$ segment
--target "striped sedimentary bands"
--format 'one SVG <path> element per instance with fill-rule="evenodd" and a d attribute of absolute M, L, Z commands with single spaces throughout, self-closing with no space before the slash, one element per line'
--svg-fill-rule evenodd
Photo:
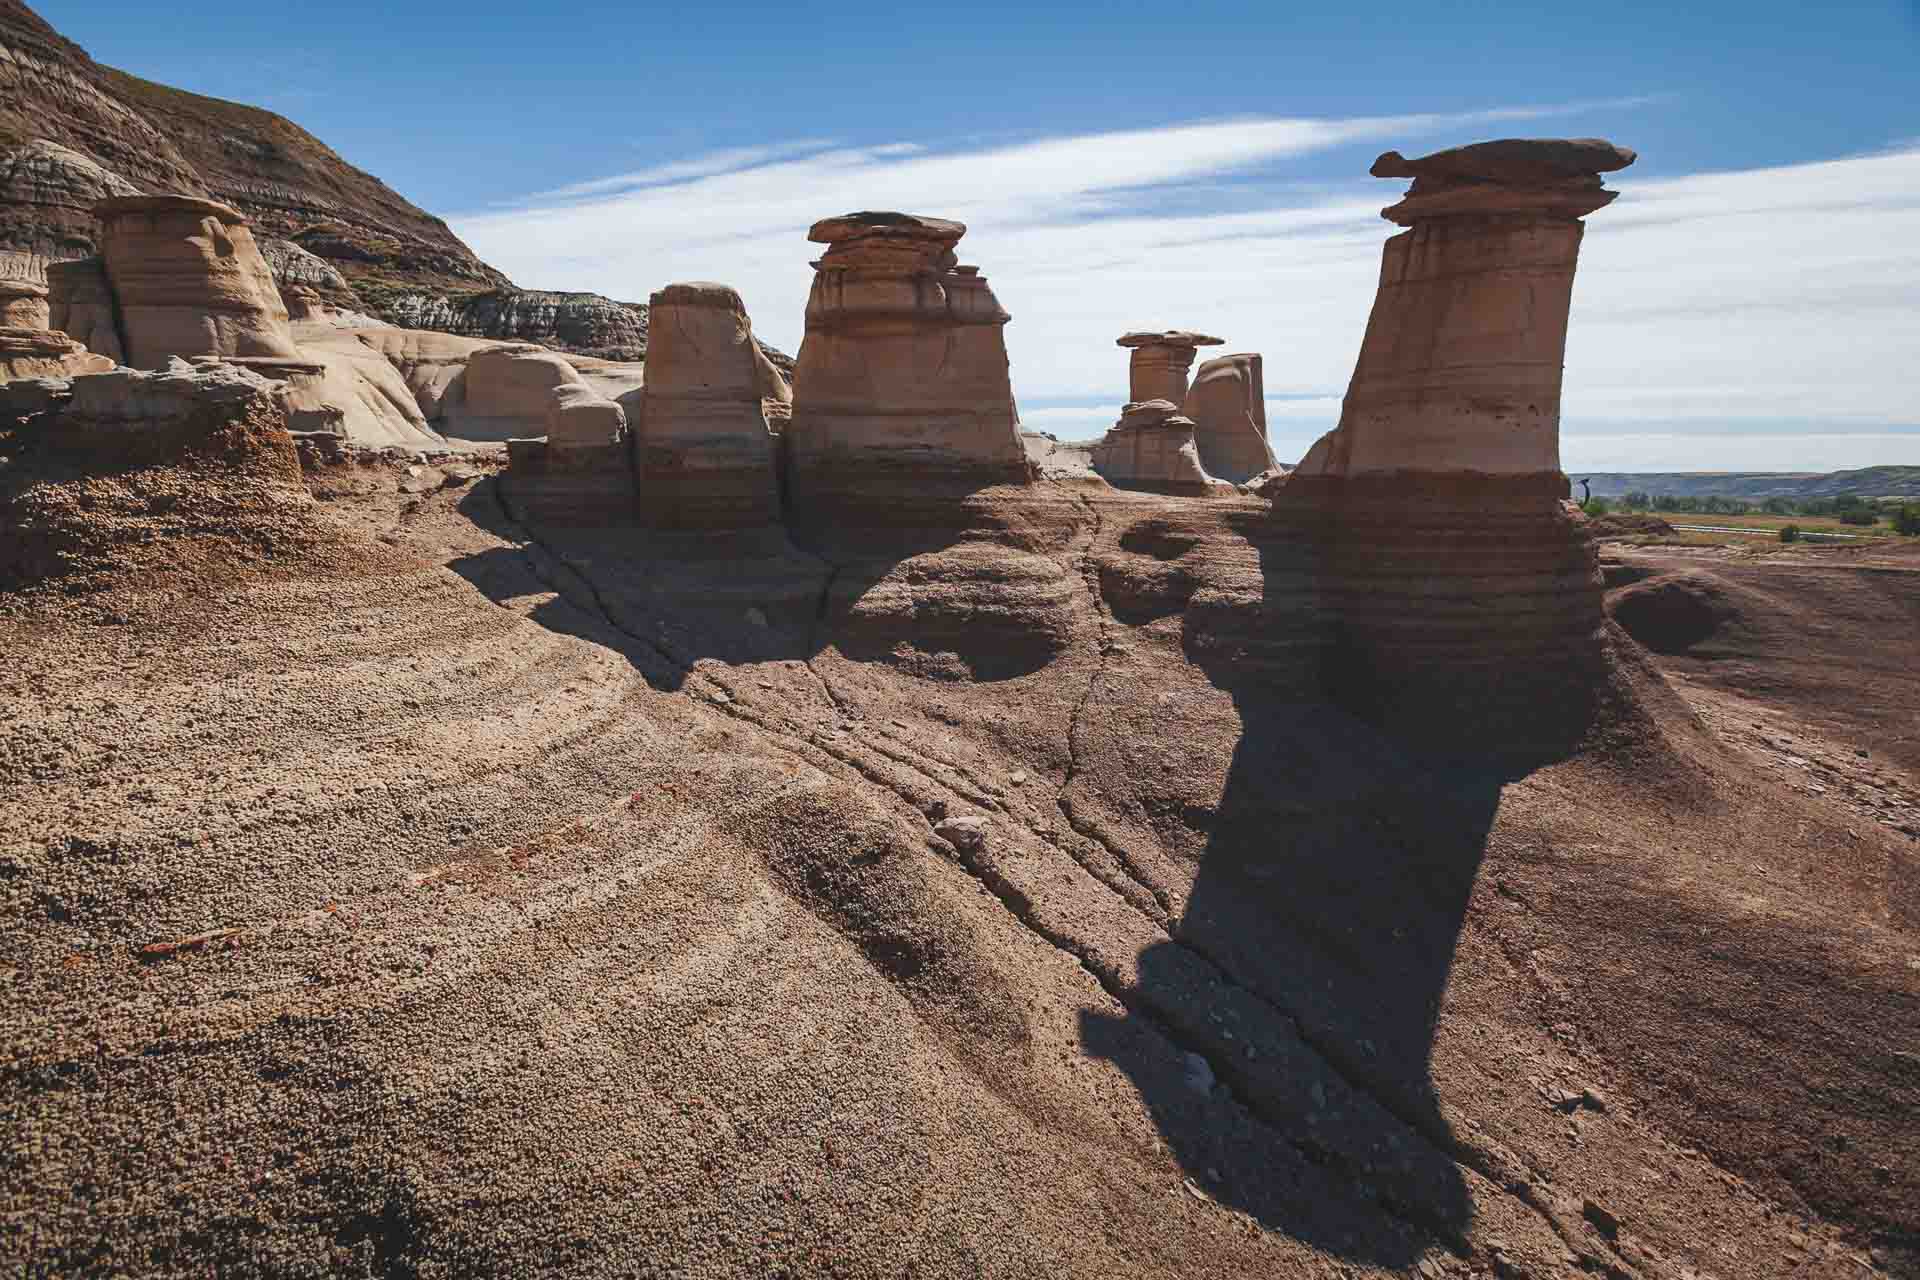
<path fill-rule="evenodd" d="M 1585 215 L 1611 201 L 1598 175 L 1632 163 L 1633 154 L 1601 141 L 1486 143 L 1408 161 L 1390 151 L 1373 166 L 1376 176 L 1414 178 L 1409 195 L 1382 215 L 1408 228 L 1385 245 L 1380 286 L 1339 426 L 1316 444 L 1275 498 L 1274 518 L 1317 542 L 1322 601 L 1338 622 L 1339 684 L 1383 718 L 1438 731 L 1495 729 L 1510 741 L 1556 737 L 1582 724 L 1600 652 L 1601 582 L 1590 542 L 1569 507 L 1558 454 L 1560 392 L 1571 287 Z"/>
<path fill-rule="evenodd" d="M 975 267 L 959 265 L 953 249 L 966 230 L 957 222 L 893 213 L 856 213 L 815 223 L 808 239 L 826 245 L 807 305 L 806 332 L 796 366 L 793 416 L 782 437 L 789 520 L 803 526 L 846 522 L 891 524 L 914 517 L 897 510 L 903 504 L 956 499 L 986 486 L 1028 481 L 1002 328 L 1010 318 Z"/>

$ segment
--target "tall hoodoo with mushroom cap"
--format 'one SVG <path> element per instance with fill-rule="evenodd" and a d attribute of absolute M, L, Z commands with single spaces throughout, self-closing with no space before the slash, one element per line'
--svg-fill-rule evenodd
<path fill-rule="evenodd" d="M 1586 215 L 1613 201 L 1600 176 L 1633 163 L 1634 153 L 1604 141 L 1583 140 L 1495 140 L 1409 160 L 1390 150 L 1371 167 L 1375 176 L 1412 178 L 1412 188 L 1382 215 L 1406 229 L 1385 244 L 1379 288 L 1338 427 L 1315 443 L 1276 500 L 1276 516 L 1308 519 L 1324 550 L 1323 590 L 1344 631 L 1343 653 L 1381 713 L 1456 730 L 1495 717 L 1520 740 L 1577 724 L 1603 619 L 1594 551 L 1570 506 L 1559 459 L 1560 392 L 1572 282 Z"/>
<path fill-rule="evenodd" d="M 958 222 L 891 212 L 859 212 L 816 222 L 808 239 L 829 246 L 818 262 L 806 312 L 806 330 L 796 366 L 793 417 L 782 436 L 791 516 L 803 524 L 831 518 L 850 506 L 871 510 L 1028 479 L 1002 328 L 1010 319 L 975 266 L 959 265 L 954 251 L 966 228 Z"/>

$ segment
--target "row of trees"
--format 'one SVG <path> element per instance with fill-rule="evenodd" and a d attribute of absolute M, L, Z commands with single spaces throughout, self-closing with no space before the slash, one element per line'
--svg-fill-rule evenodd
<path fill-rule="evenodd" d="M 1763 514 L 1834 519 L 1845 524 L 1867 527 L 1886 519 L 1899 534 L 1920 535 L 1920 503 L 1899 499 L 1869 499 L 1854 494 L 1825 498 L 1798 498 L 1772 497 L 1756 502 L 1716 495 L 1681 496 L 1631 491 L 1612 500 L 1610 506 L 1623 510 L 1713 515 L 1734 515 Z"/>

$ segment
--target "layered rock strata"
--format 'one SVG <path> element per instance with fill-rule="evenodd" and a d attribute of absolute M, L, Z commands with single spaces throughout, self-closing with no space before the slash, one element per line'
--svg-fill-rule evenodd
<path fill-rule="evenodd" d="M 508 438 L 509 470 L 503 481 L 518 512 L 545 525 L 631 526 L 635 518 L 635 487 L 630 438 L 622 405 L 599 395 L 564 358 L 549 352 L 519 348 L 496 348 L 473 353 L 463 374 L 462 403 L 447 411 L 448 432 L 466 438 Z M 521 438 L 528 423 L 539 424 L 545 439 Z"/>
<path fill-rule="evenodd" d="M 1186 393 L 1181 412 L 1192 420 L 1200 462 L 1208 474 L 1240 485 L 1279 467 L 1268 440 L 1264 401 L 1263 360 L 1258 353 L 1242 353 L 1217 357 L 1202 363 Z"/>
<path fill-rule="evenodd" d="M 1168 400 L 1156 399 L 1127 404 L 1118 422 L 1092 450 L 1092 466 L 1096 473 L 1117 488 L 1180 496 L 1209 497 L 1234 492 L 1234 485 L 1212 477 L 1202 465 L 1195 438 L 1195 423 Z"/>
<path fill-rule="evenodd" d="M 1130 349 L 1129 374 L 1130 381 L 1129 400 L 1135 404 L 1163 399 L 1177 406 L 1183 403 L 1188 390 L 1188 374 L 1199 347 L 1222 345 L 1225 339 L 1191 331 L 1131 331 L 1117 339 L 1117 345 Z"/>
<path fill-rule="evenodd" d="M 1578 729 L 1595 692 L 1602 588 L 1592 547 L 1567 505 L 1558 452 L 1560 394 L 1570 292 L 1585 215 L 1613 200 L 1598 175 L 1632 163 L 1633 153 L 1604 142 L 1513 140 L 1464 147 L 1411 161 L 1389 151 L 1373 165 L 1375 175 L 1414 178 L 1408 196 L 1382 215 L 1405 228 L 1385 245 L 1379 288 L 1339 426 L 1318 442 L 1276 495 L 1275 514 L 1321 542 L 1324 598 L 1343 628 L 1347 687 L 1381 715 L 1444 734 L 1472 728 L 1507 734 L 1515 745 Z"/>
<path fill-rule="evenodd" d="M 107 357 L 119 364 L 126 362 L 113 296 L 100 257 L 88 257 L 52 263 L 46 269 L 49 290 L 50 328 L 66 334 L 92 351 Z"/>
<path fill-rule="evenodd" d="M 762 401 L 771 368 L 759 354 L 743 302 L 732 288 L 711 282 L 668 285 L 650 298 L 651 336 L 642 414 L 634 429 L 634 457 L 643 523 L 669 528 L 738 527 L 768 525 L 779 518 L 773 446 Z"/>
<path fill-rule="evenodd" d="M 164 368 L 170 357 L 215 356 L 302 360 L 288 330 L 288 317 L 271 273 L 242 215 L 226 205 L 193 196 L 115 196 L 94 207 L 102 227 L 103 258 L 128 347 L 126 355 L 131 366 L 151 369 Z"/>
<path fill-rule="evenodd" d="M 782 436 L 791 516 L 804 523 L 830 520 L 859 507 L 872 519 L 896 519 L 899 507 L 935 497 L 957 497 L 989 485 L 1026 482 L 1029 474 L 1020 436 L 1002 328 L 1010 318 L 975 267 L 958 265 L 954 249 L 966 230 L 961 223 L 896 213 L 862 212 L 817 222 L 808 239 L 829 246 L 818 262 L 806 313 L 806 331 L 796 368 L 793 416 Z"/>
<path fill-rule="evenodd" d="M 49 331 L 48 291 L 44 287 L 20 280 L 0 280 L 0 383 L 18 379 L 61 378 L 113 368 L 112 359 L 91 352 L 65 332 Z"/>

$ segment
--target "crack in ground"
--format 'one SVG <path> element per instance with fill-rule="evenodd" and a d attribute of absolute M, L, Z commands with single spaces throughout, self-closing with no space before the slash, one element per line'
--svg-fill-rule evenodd
<path fill-rule="evenodd" d="M 1167 932 L 1166 922 L 1138 905 L 1136 892 L 1161 900 L 1132 862 L 1095 831 L 1083 830 L 1063 789 L 1059 807 L 1075 831 L 1104 848 L 1127 875 L 1135 893 L 1125 893 L 1059 843 L 1022 821 L 1021 827 L 1050 846 L 1064 851 L 1104 886 L 1114 891 L 1181 947 L 1208 966 L 1221 982 L 1294 1029 L 1302 1044 L 1356 1096 L 1367 1098 L 1441 1155 L 1518 1199 L 1546 1223 L 1584 1270 L 1634 1280 L 1634 1272 L 1582 1246 L 1558 1212 L 1540 1199 L 1533 1174 L 1514 1157 L 1507 1161 L 1454 1135 L 1438 1117 L 1433 1125 L 1407 1114 L 1366 1084 L 1364 1076 L 1330 1043 L 1309 1034 L 1301 1020 L 1264 994 L 1241 983 L 1206 948 Z M 1142 993 L 1101 972 L 1089 947 L 1041 921 L 1030 897 L 991 865 L 955 847 L 956 863 L 989 891 L 1028 932 L 1073 958 L 1118 1005 L 1144 1020 L 1173 1048 L 1204 1058 L 1233 1100 L 1316 1167 L 1339 1171 L 1355 1194 L 1398 1221 L 1433 1235 L 1462 1255 L 1476 1252 L 1461 1229 L 1373 1191 L 1346 1155 L 1293 1132 L 1282 1114 L 1252 1098 L 1247 1075 L 1230 1056 L 1218 1067 L 1200 1042 L 1175 1029 Z M 1068 731 L 1069 787 L 1080 769 L 1077 739 L 1106 664 L 1110 627 L 1092 558 L 1103 519 L 1090 501 L 1074 495 L 1094 521 L 1080 571 L 1101 629 L 1100 662 L 1073 714 Z M 612 630 L 643 644 L 685 678 L 698 673 L 663 646 L 618 622 L 597 585 L 516 518 L 496 477 L 495 496 L 504 520 L 587 590 L 600 616 Z M 886 790 L 925 820 L 913 798 L 868 762 L 823 742 L 803 739 L 734 703 L 714 703 L 714 708 L 803 748 L 810 747 Z M 811 659 L 829 605 L 832 586 L 843 566 L 831 564 L 809 632 L 805 665 L 836 710 L 845 714 L 846 706 Z M 935 787 L 962 796 L 950 783 L 904 761 L 895 761 L 912 769 Z M 560 590 L 529 555 L 529 564 L 536 577 Z"/>

